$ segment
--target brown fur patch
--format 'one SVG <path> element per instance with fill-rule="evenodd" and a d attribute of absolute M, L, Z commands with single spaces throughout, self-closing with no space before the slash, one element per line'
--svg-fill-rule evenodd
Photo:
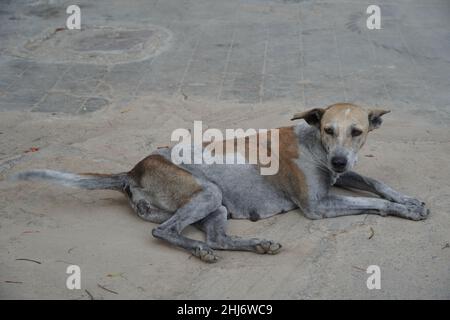
<path fill-rule="evenodd" d="M 279 128 L 279 169 L 278 173 L 272 176 L 267 176 L 267 179 L 290 196 L 293 201 L 298 205 L 302 207 L 308 206 L 308 188 L 305 175 L 295 162 L 295 160 L 301 156 L 299 147 L 298 138 L 294 131 L 294 127 L 290 126 L 291 127 L 285 127 Z"/>
<path fill-rule="evenodd" d="M 141 161 L 129 172 L 129 176 L 154 199 L 159 202 L 159 207 L 166 210 L 174 211 L 191 200 L 194 195 L 203 189 L 197 182 L 191 173 L 177 166 L 169 161 L 161 155 L 150 155 Z"/>
<path fill-rule="evenodd" d="M 267 157 L 271 157 L 273 162 L 278 157 L 279 165 L 279 171 L 275 175 L 271 175 L 266 176 L 268 180 L 289 195 L 298 205 L 307 206 L 308 200 L 308 188 L 305 176 L 299 167 L 294 161 L 300 157 L 300 151 L 298 145 L 298 138 L 294 131 L 294 126 L 278 128 L 279 132 L 279 153 L 272 149 L 271 130 L 268 130 L 267 135 L 264 140 L 260 133 L 257 134 L 256 144 L 250 143 L 250 137 L 248 136 L 230 141 L 226 140 L 222 141 L 215 141 L 211 143 L 204 143 L 203 146 L 210 146 L 222 144 L 222 149 L 225 154 L 227 141 L 232 143 L 229 145 L 234 147 L 237 152 L 237 146 L 240 142 L 244 144 L 245 158 L 248 163 L 250 151 L 256 153 L 259 161 L 260 144 L 267 139 Z M 265 165 L 258 163 L 258 167 L 267 167 L 271 164 Z"/>

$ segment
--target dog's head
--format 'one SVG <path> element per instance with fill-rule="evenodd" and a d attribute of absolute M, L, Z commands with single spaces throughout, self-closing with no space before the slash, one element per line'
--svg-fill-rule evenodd
<path fill-rule="evenodd" d="M 372 131 L 380 126 L 382 122 L 381 116 L 391 111 L 378 109 L 366 110 L 359 106 L 346 103 L 338 103 L 325 108 L 317 108 L 295 114 L 291 120 L 300 119 L 304 119 L 308 124 L 317 128 L 320 132 L 320 138 L 323 146 L 327 154 L 327 164 L 329 169 L 334 172 L 339 174 L 351 169 L 355 164 L 357 160 L 357 153 L 364 144 L 366 140 L 368 132 Z"/>

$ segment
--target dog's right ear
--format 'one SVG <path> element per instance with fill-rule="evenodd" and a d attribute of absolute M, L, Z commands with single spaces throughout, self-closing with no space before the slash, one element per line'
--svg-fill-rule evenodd
<path fill-rule="evenodd" d="M 314 126 L 318 128 L 320 128 L 320 122 L 322 117 L 325 112 L 325 109 L 319 108 L 315 108 L 310 110 L 294 114 L 291 120 L 304 119 L 309 125 Z"/>

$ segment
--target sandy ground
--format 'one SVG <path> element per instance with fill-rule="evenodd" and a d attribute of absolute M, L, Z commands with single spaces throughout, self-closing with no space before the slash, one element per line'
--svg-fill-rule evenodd
<path fill-rule="evenodd" d="M 277 256 L 263 256 L 250 253 L 220 252 L 221 260 L 216 264 L 208 265 L 151 237 L 152 223 L 144 222 L 134 215 L 121 194 L 113 192 L 73 190 L 40 183 L 9 183 L 2 180 L 0 198 L 1 228 L 0 237 L 1 271 L 0 294 L 3 298 L 89 299 L 86 289 L 97 299 L 136 298 L 185 298 L 290 299 L 307 298 L 450 298 L 449 252 L 449 176 L 447 158 L 450 151 L 448 126 L 435 126 L 431 121 L 395 111 L 387 117 L 382 128 L 372 134 L 361 154 L 358 171 L 380 179 L 406 193 L 427 201 L 432 213 L 428 220 L 416 222 L 390 217 L 386 218 L 365 215 L 317 221 L 307 220 L 298 210 L 258 222 L 230 221 L 231 234 L 270 238 L 282 243 L 285 249 Z M 79 171 L 116 172 L 126 170 L 157 146 L 168 144 L 173 128 L 192 128 L 192 121 L 199 117 L 210 127 L 275 127 L 289 124 L 289 116 L 297 109 L 290 104 L 247 106 L 228 104 L 215 104 L 216 113 L 202 114 L 202 105 L 208 101 L 147 97 L 134 102 L 121 109 L 113 108 L 96 113 L 96 117 L 82 116 L 76 118 L 61 116 L 50 117 L 37 114 L 3 113 L 1 120 L 3 130 L 2 150 L 22 155 L 2 164 L 2 175 L 30 168 L 47 168 Z M 82 272 L 82 290 L 66 290 L 66 267 L 71 264 L 80 265 Z M 381 267 L 382 290 L 367 290 L 365 268 L 373 263 Z M 38 152 L 22 153 L 37 144 L 42 148 Z M 189 236 L 201 238 L 201 234 L 193 229 L 188 231 Z M 101 289 L 98 284 L 118 293 L 114 294 Z M 16 259 L 36 259 L 40 264 Z"/>
<path fill-rule="evenodd" d="M 3 0 L 0 6 L 0 299 L 184 299 L 313 299 L 450 298 L 450 138 L 450 55 L 450 7 L 447 0 L 379 0 L 382 14 L 382 30 L 366 29 L 366 7 L 373 2 L 345 0 L 298 1 L 294 0 L 147 0 L 80 0 L 83 32 L 65 30 L 68 0 Z M 121 193 L 75 190 L 43 183 L 10 183 L 5 178 L 18 171 L 39 168 L 79 172 L 124 172 L 157 147 L 169 144 L 173 129 L 192 128 L 194 120 L 202 120 L 206 128 L 272 128 L 291 124 L 290 117 L 295 112 L 343 101 L 392 110 L 379 130 L 372 132 L 361 153 L 357 171 L 381 180 L 404 193 L 425 201 L 431 210 L 430 218 L 419 222 L 365 215 L 316 221 L 308 220 L 297 210 L 262 221 L 230 221 L 230 233 L 248 237 L 263 237 L 283 243 L 283 251 L 274 257 L 240 252 L 220 252 L 221 260 L 211 266 L 150 236 L 155 225 L 136 218 Z M 66 289 L 66 267 L 73 264 L 81 267 L 81 290 Z M 381 270 L 381 290 L 367 290 L 367 266 L 378 265 Z M 201 239 L 203 234 L 189 228 L 186 235 Z M 155 42 L 144 43 L 149 35 Z M 107 27 L 107 36 L 98 36 Z M 129 47 L 150 49 L 143 52 Z"/>

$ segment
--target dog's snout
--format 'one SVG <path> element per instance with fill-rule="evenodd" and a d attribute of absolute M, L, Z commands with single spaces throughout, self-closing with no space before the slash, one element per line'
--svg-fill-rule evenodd
<path fill-rule="evenodd" d="M 348 162 L 346 157 L 342 156 L 335 156 L 331 159 L 331 163 L 333 167 L 336 171 L 343 171 L 346 167 Z"/>

